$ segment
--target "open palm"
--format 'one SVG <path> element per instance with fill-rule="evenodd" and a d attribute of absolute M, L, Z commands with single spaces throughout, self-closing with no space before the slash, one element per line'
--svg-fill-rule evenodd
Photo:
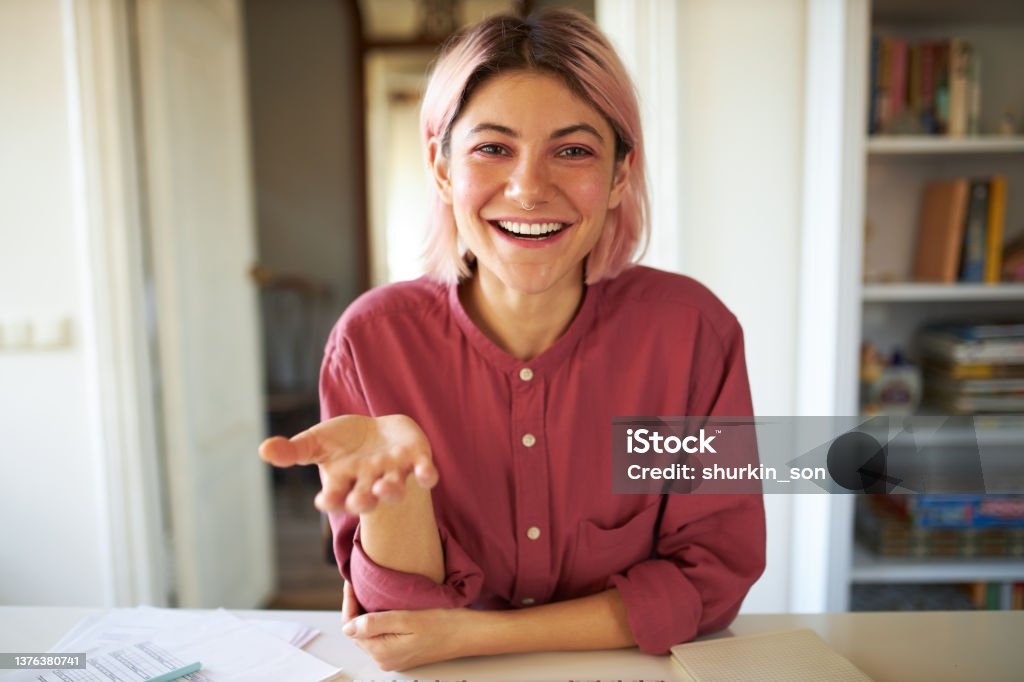
<path fill-rule="evenodd" d="M 436 484 L 438 477 L 426 435 L 414 420 L 404 415 L 391 415 L 377 418 L 354 415 L 343 415 L 320 423 L 291 438 L 276 436 L 265 440 L 258 451 L 264 460 L 278 467 L 317 464 L 321 471 L 322 489 L 315 499 L 315 506 L 322 511 L 344 511 L 353 514 L 370 512 L 379 503 L 402 499 L 408 477 L 413 474 L 421 487 L 430 488 Z"/>

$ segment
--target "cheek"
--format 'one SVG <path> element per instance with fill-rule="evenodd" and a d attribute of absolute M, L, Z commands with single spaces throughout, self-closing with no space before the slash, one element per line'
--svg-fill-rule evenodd
<path fill-rule="evenodd" d="M 573 203 L 577 205 L 580 209 L 590 213 L 602 212 L 606 210 L 609 203 L 611 182 L 608 174 L 601 169 L 594 169 L 594 172 L 580 173 L 564 178 L 564 182 L 560 183 L 564 191 L 570 196 Z"/>
<path fill-rule="evenodd" d="M 452 195 L 455 205 L 456 211 L 472 210 L 480 204 L 482 199 L 485 195 L 484 189 L 480 184 L 472 182 L 463 182 L 453 186 L 452 191 Z"/>
<path fill-rule="evenodd" d="M 585 207 L 586 212 L 590 213 L 592 217 L 597 217 L 607 211 L 610 195 L 610 190 L 604 177 L 583 183 L 579 183 L 573 187 L 573 198 L 575 203 L 582 208 Z"/>
<path fill-rule="evenodd" d="M 452 194 L 453 200 L 456 204 L 456 210 L 464 210 L 473 211 L 478 209 L 495 193 L 495 188 L 500 184 L 494 173 L 488 173 L 487 170 L 471 166 L 462 166 L 454 169 L 452 180 Z"/>

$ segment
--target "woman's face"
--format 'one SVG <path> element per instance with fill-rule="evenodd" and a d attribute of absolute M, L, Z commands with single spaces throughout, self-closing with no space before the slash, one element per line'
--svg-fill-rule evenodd
<path fill-rule="evenodd" d="M 436 180 L 446 200 L 451 204 L 460 237 L 477 258 L 478 268 L 486 268 L 508 287 L 523 293 L 541 293 L 569 284 L 577 287 L 582 280 L 583 261 L 600 237 L 608 211 L 619 205 L 631 158 L 615 164 L 615 133 L 601 114 L 571 92 L 557 77 L 533 72 L 518 71 L 492 77 L 477 89 L 452 128 L 447 159 L 434 141 L 430 150 Z"/>

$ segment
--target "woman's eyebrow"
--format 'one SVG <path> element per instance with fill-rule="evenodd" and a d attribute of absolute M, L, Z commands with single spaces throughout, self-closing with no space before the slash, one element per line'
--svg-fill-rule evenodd
<path fill-rule="evenodd" d="M 551 139 L 554 139 L 566 136 L 576 132 L 586 132 L 591 134 L 596 137 L 599 141 L 603 143 L 604 139 L 596 129 L 590 125 L 584 123 L 580 123 L 557 130 L 551 135 Z"/>
<path fill-rule="evenodd" d="M 580 123 L 556 130 L 550 135 L 550 139 L 555 139 L 567 136 L 577 132 L 584 132 L 589 133 L 603 143 L 604 139 L 594 127 L 588 124 Z M 470 129 L 467 134 L 471 135 L 486 131 L 493 131 L 514 138 L 519 138 L 519 133 L 509 127 L 494 123 L 485 122 L 477 125 Z"/>
<path fill-rule="evenodd" d="M 511 137 L 516 138 L 520 137 L 518 133 L 510 128 L 494 123 L 489 123 L 485 122 L 477 125 L 470 129 L 467 134 L 470 135 L 485 131 L 492 131 Z"/>

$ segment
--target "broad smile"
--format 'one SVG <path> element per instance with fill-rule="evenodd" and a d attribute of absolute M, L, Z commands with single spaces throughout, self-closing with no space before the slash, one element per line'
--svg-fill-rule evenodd
<path fill-rule="evenodd" d="M 552 221 L 536 222 L 524 222 L 508 220 L 493 220 L 488 222 L 504 234 L 512 238 L 533 241 L 543 241 L 554 237 L 569 227 L 569 223 Z"/>

